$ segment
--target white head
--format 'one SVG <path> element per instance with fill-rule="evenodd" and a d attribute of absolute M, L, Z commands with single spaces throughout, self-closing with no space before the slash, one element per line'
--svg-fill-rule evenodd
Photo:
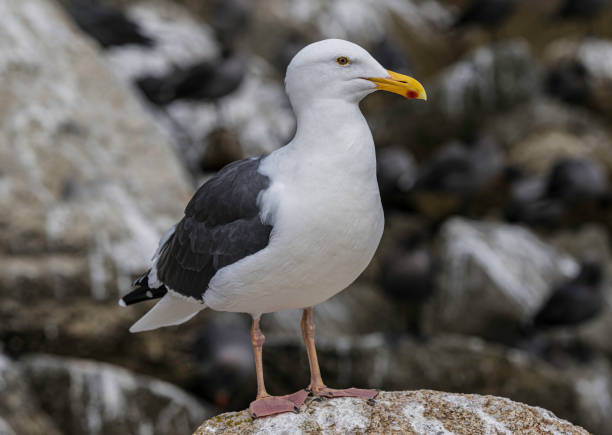
<path fill-rule="evenodd" d="M 287 93 L 295 109 L 314 99 L 338 99 L 357 104 L 362 99 L 369 94 L 379 89 L 397 93 L 408 98 L 415 98 L 426 99 L 426 94 L 422 85 L 410 77 L 389 71 L 380 65 L 366 50 L 355 44 L 344 40 L 336 39 L 329 39 L 313 43 L 305 47 L 296 54 L 288 66 L 285 80 Z"/>

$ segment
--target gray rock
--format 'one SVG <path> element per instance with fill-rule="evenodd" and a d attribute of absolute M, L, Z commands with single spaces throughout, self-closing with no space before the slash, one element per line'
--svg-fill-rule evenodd
<path fill-rule="evenodd" d="M 450 120 L 458 120 L 465 121 L 466 116 L 477 117 L 490 110 L 503 109 L 524 101 L 532 97 L 537 93 L 539 74 L 536 64 L 527 44 L 523 41 L 517 40 L 500 43 L 487 47 L 479 48 L 442 73 L 434 85 L 432 92 L 436 92 L 439 100 L 438 107 L 442 114 Z"/>
<path fill-rule="evenodd" d="M 200 169 L 204 172 L 217 171 L 233 161 L 238 160 L 244 157 L 242 148 L 237 136 L 232 131 L 221 128 L 215 130 L 208 135 L 206 149 L 199 162 Z"/>
<path fill-rule="evenodd" d="M 533 174 L 544 175 L 558 158 L 571 157 L 588 157 L 604 165 L 609 172 L 612 167 L 612 154 L 610 148 L 612 140 L 604 125 L 585 109 L 567 105 L 544 98 L 537 98 L 519 105 L 507 112 L 494 117 L 482 127 L 485 134 L 495 137 L 509 149 L 507 163 L 521 167 Z"/>
<path fill-rule="evenodd" d="M 608 116 L 612 116 L 612 69 L 610 63 L 610 59 L 612 55 L 612 43 L 608 40 L 601 40 L 588 38 L 580 45 L 577 55 L 578 59 L 585 67 L 592 81 L 592 100 L 593 106 L 604 113 Z"/>
<path fill-rule="evenodd" d="M 220 50 L 216 41 L 213 30 L 207 24 L 196 18 L 188 12 L 179 4 L 162 0 L 141 1 L 127 2 L 125 9 L 126 14 L 137 23 L 142 30 L 154 40 L 154 47 L 122 46 L 103 52 L 116 74 L 128 82 L 145 75 L 161 76 L 171 72 L 176 66 L 189 64 L 217 58 Z"/>
<path fill-rule="evenodd" d="M 441 229 L 437 243 L 438 263 L 435 294 L 425 308 L 424 327 L 428 332 L 450 331 L 459 333 L 472 334 L 499 340 L 507 340 L 517 333 L 518 326 L 529 319 L 547 298 L 554 283 L 577 273 L 577 265 L 575 261 L 545 243 L 528 230 L 522 227 L 491 222 L 479 223 L 459 218 L 454 218 L 446 222 Z"/>
<path fill-rule="evenodd" d="M 550 90 L 553 97 L 564 98 L 567 94 L 575 100 L 570 102 L 580 103 L 599 111 L 608 116 L 612 116 L 612 71 L 609 60 L 612 55 L 612 44 L 609 40 L 593 38 L 587 38 L 580 40 L 562 39 L 554 41 L 547 49 L 546 56 L 553 74 L 557 71 L 557 86 Z M 565 77 L 558 72 L 568 65 L 573 65 L 574 73 Z"/>
<path fill-rule="evenodd" d="M 0 337 L 10 355 L 20 355 L 26 352 L 51 352 L 123 363 L 179 383 L 188 371 L 170 368 L 176 360 L 170 347 L 190 338 L 173 332 L 140 336 L 129 335 L 127 328 L 147 309 L 121 310 L 116 303 L 119 293 L 128 290 L 133 277 L 147 267 L 160 235 L 180 217 L 193 189 L 168 143 L 133 95 L 113 74 L 92 43 L 80 35 L 52 1 L 36 0 L 25 2 L 11 1 L 0 4 L 0 99 L 0 244 Z M 18 433 L 31 433 L 19 429 L 9 422 Z"/>
<path fill-rule="evenodd" d="M 429 155 L 431 147 L 459 137 L 475 137 L 481 132 L 482 126 L 487 124 L 485 120 L 531 100 L 538 96 L 540 85 L 540 69 L 527 44 L 521 40 L 510 40 L 478 48 L 465 54 L 457 61 L 440 69 L 436 76 L 424 82 L 429 97 L 426 104 L 406 104 L 400 101 L 391 110 L 381 110 L 369 117 L 373 126 L 374 135 L 378 140 L 393 143 L 400 138 L 418 155 Z M 487 136 L 497 139 L 495 134 Z"/>
<path fill-rule="evenodd" d="M 0 353 L 0 435 L 9 435 L 29 434 L 34 435 L 57 435 L 61 433 L 50 417 L 38 405 L 35 397 L 24 380 L 18 365 Z"/>
<path fill-rule="evenodd" d="M 432 39 L 439 42 L 442 38 L 436 34 L 436 27 L 443 28 L 452 20 L 452 16 L 443 3 L 435 0 L 426 2 L 415 0 L 396 2 L 392 0 L 374 1 L 369 0 L 353 4 L 350 15 L 346 13 L 346 5 L 342 3 L 330 4 L 323 0 L 310 1 L 307 8 L 298 7 L 297 3 L 290 6 L 278 0 L 274 0 L 262 5 L 261 14 L 262 25 L 269 25 L 271 19 L 277 23 L 310 35 L 313 39 L 336 38 L 348 39 L 367 46 L 377 42 L 383 37 L 393 32 L 394 28 L 400 28 L 414 35 L 413 46 L 427 41 L 431 44 Z"/>
<path fill-rule="evenodd" d="M 8 1 L 0 6 L 0 96 L 3 106 L 0 112 L 0 208 L 4 211 L 0 220 L 0 293 L 3 297 L 28 302 L 47 299 L 90 298 L 101 300 L 116 300 L 119 289 L 127 289 L 133 276 L 145 268 L 161 234 L 179 217 L 192 189 L 167 142 L 141 108 L 138 102 L 116 78 L 103 60 L 99 58 L 92 43 L 81 37 L 70 22 L 52 2 L 35 0 L 31 2 Z"/>
<path fill-rule="evenodd" d="M 189 433 L 202 419 L 212 415 L 212 409 L 203 405 L 194 398 L 173 385 L 154 379 L 137 375 L 116 366 L 90 361 L 64 358 L 47 355 L 32 355 L 19 361 L 25 377 L 30 383 L 42 408 L 47 411 L 64 433 L 71 434 L 141 433 L 166 434 Z"/>
<path fill-rule="evenodd" d="M 151 112 L 160 129 L 167 135 L 189 169 L 196 176 L 202 174 L 197 162 L 207 153 L 212 141 L 210 135 L 216 128 L 222 127 L 236 133 L 241 151 L 248 156 L 271 152 L 287 142 L 294 128 L 295 122 L 279 76 L 263 58 L 256 55 L 248 55 L 237 49 L 236 57 L 246 64 L 242 69 L 246 76 L 235 91 L 215 101 L 195 101 L 177 100 L 162 109 L 143 102 Z M 212 30 L 206 23 L 198 19 L 179 3 L 161 0 L 135 2 L 127 5 L 127 12 L 149 34 L 154 35 L 155 44 L 154 49 L 130 46 L 119 47 L 104 53 L 116 74 L 129 86 L 136 80 L 148 76 L 163 76 L 178 68 L 187 68 L 199 62 L 221 62 L 221 48 L 215 40 Z"/>
<path fill-rule="evenodd" d="M 299 414 L 290 413 L 267 418 L 252 420 L 247 411 L 223 414 L 204 422 L 193 435 L 216 434 L 239 434 L 248 433 L 261 434 L 310 433 L 333 434 L 358 433 L 449 434 L 503 433 L 507 434 L 546 433 L 558 435 L 589 434 L 585 430 L 557 417 L 548 410 L 529 406 L 500 397 L 456 394 L 425 390 L 410 392 L 380 392 L 374 406 L 367 405 L 365 401 L 351 398 L 330 399 L 319 402 L 311 401 L 303 406 Z"/>

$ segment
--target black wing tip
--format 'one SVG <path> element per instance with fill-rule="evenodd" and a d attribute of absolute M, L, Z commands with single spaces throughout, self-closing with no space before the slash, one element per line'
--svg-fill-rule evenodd
<path fill-rule="evenodd" d="M 144 301 L 156 299 L 163 297 L 167 292 L 166 286 L 162 285 L 156 288 L 149 288 L 148 276 L 150 271 L 148 271 L 133 282 L 133 290 L 119 300 L 119 305 L 123 307 Z"/>
<path fill-rule="evenodd" d="M 149 288 L 148 279 L 149 274 L 150 272 L 150 268 L 148 271 L 136 279 L 132 284 L 132 289 L 136 289 L 140 287 L 144 287 Z"/>

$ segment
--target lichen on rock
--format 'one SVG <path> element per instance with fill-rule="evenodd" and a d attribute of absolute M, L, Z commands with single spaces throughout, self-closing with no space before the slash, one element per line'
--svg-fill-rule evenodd
<path fill-rule="evenodd" d="M 309 400 L 297 414 L 291 413 L 253 420 L 247 410 L 222 414 L 205 421 L 193 435 L 218 434 L 294 434 L 298 433 L 307 434 L 383 433 L 422 434 L 548 434 L 579 435 L 589 433 L 585 430 L 557 417 L 549 411 L 519 403 L 500 397 L 449 393 L 426 390 L 413 391 L 380 392 L 373 407 L 364 401 L 352 398 Z"/>

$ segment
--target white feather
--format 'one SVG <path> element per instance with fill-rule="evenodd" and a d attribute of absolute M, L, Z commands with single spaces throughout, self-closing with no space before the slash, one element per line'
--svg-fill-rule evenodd
<path fill-rule="evenodd" d="M 206 305 L 186 298 L 174 295 L 169 291 L 158 303 L 134 324 L 130 329 L 131 333 L 146 331 L 156 329 L 161 327 L 177 325 L 188 321 L 200 311 L 207 307 Z"/>
<path fill-rule="evenodd" d="M 169 239 L 175 232 L 176 225 L 173 225 L 162 237 L 159 242 L 158 247 L 152 258 L 151 267 L 148 277 L 148 284 L 150 288 L 155 288 L 161 286 L 163 283 L 158 279 L 157 270 L 157 263 L 163 247 Z"/>

